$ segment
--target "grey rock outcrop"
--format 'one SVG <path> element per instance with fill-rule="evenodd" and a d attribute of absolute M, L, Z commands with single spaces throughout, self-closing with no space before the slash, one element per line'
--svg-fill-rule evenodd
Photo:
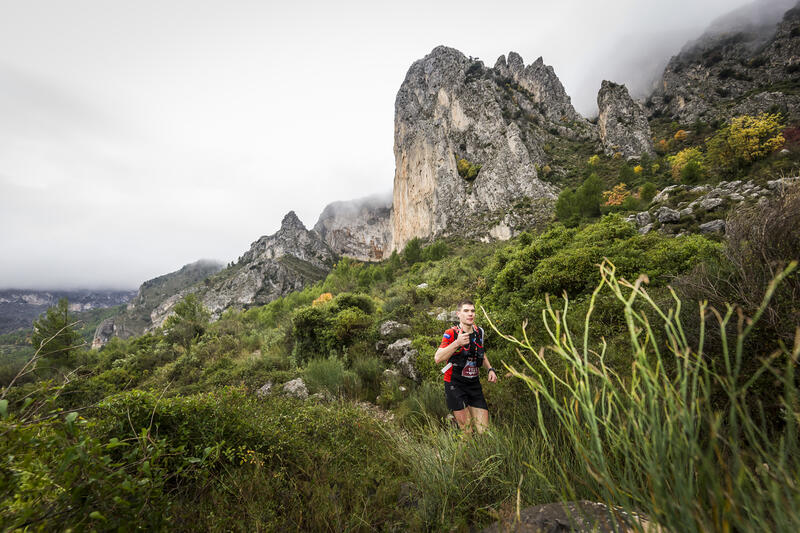
<path fill-rule="evenodd" d="M 407 338 L 397 340 L 385 348 L 384 357 L 393 363 L 402 376 L 418 381 L 418 375 L 416 370 L 415 363 L 418 353 L 416 349 L 412 348 L 412 341 Z"/>
<path fill-rule="evenodd" d="M 382 323 L 379 328 L 379 334 L 383 337 L 392 337 L 409 333 L 411 329 L 409 325 L 405 324 L 395 321 L 390 320 Z"/>
<path fill-rule="evenodd" d="M 576 113 L 553 71 L 540 60 L 526 68 L 518 54 L 509 54 L 509 61 L 501 57 L 494 68 L 486 68 L 482 62 L 465 56 L 457 50 L 441 46 L 411 66 L 398 92 L 395 104 L 395 171 L 392 214 L 393 249 L 401 250 L 410 239 L 436 237 L 457 232 L 465 216 L 471 219 L 471 230 L 477 238 L 509 238 L 521 228 L 543 223 L 551 216 L 557 189 L 539 178 L 539 168 L 550 161 L 542 147 L 548 142 L 566 139 L 596 140 L 596 129 Z M 462 159 L 471 166 L 471 175 L 465 166 L 460 175 L 457 165 Z M 525 209 L 511 209 L 515 205 L 525 205 Z"/>
<path fill-rule="evenodd" d="M 391 249 L 392 238 L 391 215 L 391 196 L 374 196 L 351 201 L 333 202 L 325 207 L 313 229 L 336 254 L 353 258 L 363 261 L 379 261 L 386 258 Z"/>
<path fill-rule="evenodd" d="M 730 182 L 724 181 L 714 186 L 673 185 L 666 188 L 654 198 L 649 211 L 644 211 L 631 216 L 627 219 L 638 226 L 640 233 L 645 234 L 652 230 L 657 224 L 649 222 L 654 217 L 661 226 L 659 231 L 675 234 L 678 230 L 677 222 L 687 222 L 680 230 L 682 233 L 695 231 L 704 234 L 725 233 L 726 225 L 724 218 L 729 212 L 734 212 L 740 206 L 765 201 L 767 197 L 772 196 L 800 183 L 800 177 L 790 177 L 767 182 L 765 187 L 751 181 L 743 182 L 739 180 Z M 692 222 L 696 223 L 704 221 L 692 229 Z"/>
<path fill-rule="evenodd" d="M 204 306 L 210 311 L 213 318 L 217 318 L 228 308 L 243 309 L 256 305 L 263 305 L 290 292 L 302 289 L 306 286 L 324 278 L 335 263 L 336 255 L 317 233 L 306 229 L 294 212 L 290 211 L 283 219 L 281 227 L 275 234 L 262 237 L 254 242 L 238 262 L 197 287 L 196 293 Z M 168 316 L 171 309 L 166 309 L 163 315 Z"/>
<path fill-rule="evenodd" d="M 669 223 L 678 222 L 680 219 L 680 214 L 677 210 L 671 209 L 668 207 L 664 206 L 655 211 L 655 215 L 656 219 L 663 224 L 664 223 Z"/>
<path fill-rule="evenodd" d="M 600 137 L 606 154 L 613 155 L 620 152 L 624 157 L 637 157 L 643 154 L 655 155 L 651 140 L 652 134 L 645 113 L 640 104 L 632 100 L 626 86 L 603 80 L 597 99 L 599 109 L 598 124 Z"/>
<path fill-rule="evenodd" d="M 699 229 L 701 233 L 725 233 L 726 224 L 724 220 L 718 219 L 702 224 L 700 224 Z"/>
<path fill-rule="evenodd" d="M 753 115 L 776 109 L 785 113 L 790 121 L 800 119 L 800 97 L 795 90 L 786 89 L 788 80 L 794 88 L 800 64 L 800 9 L 788 1 L 768 2 L 755 2 L 717 21 L 697 40 L 686 45 L 680 53 L 669 61 L 658 87 L 646 104 L 650 116 L 667 116 L 686 124 L 701 120 L 708 122 L 727 119 L 742 114 Z"/>
<path fill-rule="evenodd" d="M 297 398 L 302 399 L 308 399 L 308 391 L 306 386 L 302 378 L 297 378 L 285 383 L 282 388 L 284 394 Z"/>

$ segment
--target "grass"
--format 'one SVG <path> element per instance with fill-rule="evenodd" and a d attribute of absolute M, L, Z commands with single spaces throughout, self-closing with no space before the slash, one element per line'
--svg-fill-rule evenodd
<path fill-rule="evenodd" d="M 589 486 L 592 498 L 630 512 L 643 513 L 670 531 L 797 531 L 800 527 L 800 492 L 795 481 L 800 467 L 797 451 L 798 394 L 794 371 L 800 352 L 800 329 L 793 350 L 781 344 L 752 375 L 741 375 L 744 343 L 765 310 L 777 284 L 798 267 L 795 261 L 772 281 L 758 311 L 749 320 L 738 314 L 735 335 L 727 328 L 736 314 L 732 305 L 722 312 L 699 305 L 700 334 L 698 345 L 690 345 L 679 317 L 681 302 L 675 297 L 675 307 L 664 310 L 649 297 L 641 277 L 633 284 L 617 277 L 612 264 L 601 264 L 602 279 L 592 297 L 592 302 L 601 290 L 610 290 L 624 305 L 624 318 L 628 328 L 633 369 L 629 378 L 623 378 L 605 362 L 606 342 L 590 347 L 591 305 L 586 315 L 582 337 L 574 335 L 567 325 L 568 301 L 560 312 L 548 305 L 541 318 L 553 344 L 537 350 L 526 338 L 504 337 L 528 355 L 527 372 L 512 368 L 511 372 L 526 383 L 537 398 L 541 442 L 555 467 L 556 479 L 570 491 L 564 496 L 573 499 L 580 496 L 579 486 Z M 783 404 L 783 426 L 768 427 L 761 407 L 748 396 L 749 389 L 763 374 L 774 375 Z M 564 458 L 563 442 L 554 438 L 540 413 L 552 412 L 579 460 L 577 473 Z M 706 327 L 718 327 L 724 340 L 716 360 L 703 349 Z M 634 304 L 643 302 L 659 316 L 655 325 Z M 552 361 L 564 361 L 569 371 L 555 371 Z M 656 328 L 662 330 L 665 342 L 657 342 Z"/>

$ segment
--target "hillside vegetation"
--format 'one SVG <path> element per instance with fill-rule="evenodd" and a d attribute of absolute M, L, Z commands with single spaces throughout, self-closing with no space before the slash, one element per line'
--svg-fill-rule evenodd
<path fill-rule="evenodd" d="M 260 307 L 225 314 L 215 322 L 192 295 L 181 302 L 161 329 L 127 340 L 115 338 L 99 351 L 67 349 L 54 356 L 46 339 L 28 364 L 6 360 L 0 404 L 0 491 L 4 529 L 78 529 L 391 531 L 464 530 L 494 522 L 513 523 L 522 506 L 587 498 L 642 514 L 671 531 L 799 530 L 797 361 L 800 356 L 798 251 L 800 247 L 800 191 L 791 186 L 758 204 L 746 201 L 727 213 L 727 236 L 694 234 L 641 233 L 624 216 L 647 209 L 658 190 L 676 183 L 705 184 L 744 178 L 761 183 L 794 173 L 800 152 L 781 116 L 766 115 L 719 126 L 657 123 L 658 157 L 631 162 L 596 154 L 572 161 L 555 219 L 543 232 L 488 244 L 461 240 L 411 241 L 402 252 L 373 265 L 342 258 L 323 281 Z M 448 419 L 439 370 L 432 357 L 449 322 L 436 318 L 463 297 L 474 297 L 486 333 L 487 353 L 502 376 L 497 384 L 483 384 L 491 415 L 491 431 L 465 439 Z M 384 347 L 402 336 L 412 341 L 416 381 L 397 369 Z M 283 384 L 302 377 L 310 395 L 305 401 L 283 393 Z M 408 325 L 407 331 L 382 336 L 381 325 L 390 320 Z"/>

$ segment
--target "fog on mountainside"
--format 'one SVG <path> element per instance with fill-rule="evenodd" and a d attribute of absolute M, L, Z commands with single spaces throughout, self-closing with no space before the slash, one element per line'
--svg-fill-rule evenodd
<path fill-rule="evenodd" d="M 597 59 L 593 62 L 585 61 L 587 67 L 579 77 L 565 76 L 556 65 L 556 74 L 560 76 L 575 107 L 583 116 L 590 118 L 597 116 L 596 98 L 601 78 L 627 85 L 632 97 L 641 100 L 646 99 L 656 87 L 667 64 L 673 56 L 689 49 L 704 38 L 730 32 L 761 32 L 759 42 L 765 41 L 773 35 L 777 25 L 785 12 L 797 4 L 796 0 L 757 0 L 719 17 L 705 28 L 687 26 L 681 29 L 664 30 L 653 24 L 620 36 L 617 40 L 594 43 L 586 47 L 586 55 Z"/>

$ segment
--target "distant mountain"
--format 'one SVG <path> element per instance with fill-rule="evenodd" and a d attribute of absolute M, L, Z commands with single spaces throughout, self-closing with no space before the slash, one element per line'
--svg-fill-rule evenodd
<path fill-rule="evenodd" d="M 69 302 L 69 310 L 74 313 L 112 307 L 128 303 L 136 295 L 136 291 L 105 291 L 91 290 L 51 291 L 7 289 L 0 291 L 0 335 L 21 328 L 30 328 L 36 318 L 52 306 L 56 305 L 59 299 L 66 298 Z"/>
<path fill-rule="evenodd" d="M 216 320 L 226 309 L 242 309 L 266 303 L 324 278 L 334 265 L 337 256 L 317 233 L 306 228 L 294 212 L 290 211 L 283 219 L 281 227 L 275 234 L 261 237 L 233 264 L 223 269 L 221 265 L 205 263 L 187 265 L 179 271 L 144 283 L 138 294 L 123 314 L 105 320 L 98 327 L 92 344 L 93 348 L 100 348 L 112 337 L 127 338 L 160 327 L 172 312 L 174 306 L 189 294 L 195 294 Z"/>

